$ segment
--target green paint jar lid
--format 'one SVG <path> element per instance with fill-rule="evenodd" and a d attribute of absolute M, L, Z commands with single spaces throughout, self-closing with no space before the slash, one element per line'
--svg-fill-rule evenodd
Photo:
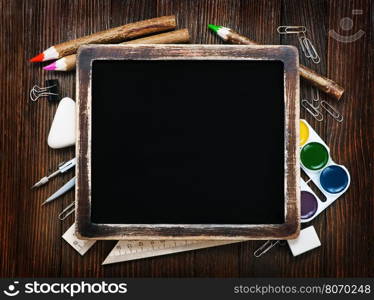
<path fill-rule="evenodd" d="M 307 144 L 303 147 L 301 151 L 300 156 L 301 161 L 305 168 L 312 170 L 319 170 L 323 168 L 327 163 L 329 159 L 329 155 L 328 151 L 325 146 L 319 143 L 315 142 L 312 142 Z"/>

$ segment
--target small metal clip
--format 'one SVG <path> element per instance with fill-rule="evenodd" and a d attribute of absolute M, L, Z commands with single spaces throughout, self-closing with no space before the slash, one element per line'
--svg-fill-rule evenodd
<path fill-rule="evenodd" d="M 305 33 L 301 34 L 299 34 L 298 39 L 302 50 L 306 58 L 310 59 L 316 64 L 320 63 L 320 58 L 311 40 L 306 37 Z"/>
<path fill-rule="evenodd" d="M 339 112 L 331 105 L 325 101 L 324 100 L 320 102 L 322 108 L 328 112 L 337 122 L 343 122 L 344 119 L 342 114 Z"/>
<path fill-rule="evenodd" d="M 314 108 L 317 109 L 318 109 L 320 105 L 319 101 L 320 99 L 319 90 L 317 88 L 313 87 L 312 87 L 311 97 L 312 99 L 312 103 L 311 103 Z"/>
<path fill-rule="evenodd" d="M 297 34 L 298 36 L 299 43 L 301 47 L 302 51 L 306 58 L 310 59 L 316 64 L 320 63 L 320 57 L 317 52 L 311 40 L 306 37 L 306 34 L 307 30 L 305 26 L 278 26 L 276 31 L 280 34 Z"/>
<path fill-rule="evenodd" d="M 67 206 L 58 216 L 59 220 L 63 221 L 64 220 L 75 211 L 75 202 L 73 202 Z"/>
<path fill-rule="evenodd" d="M 277 28 L 277 32 L 280 34 L 294 34 L 305 33 L 306 31 L 306 27 L 304 26 L 278 26 Z"/>
<path fill-rule="evenodd" d="M 253 255 L 257 258 L 261 257 L 263 255 L 273 248 L 275 246 L 279 244 L 284 246 L 285 242 L 280 240 L 270 240 L 268 241 L 267 241 L 260 247 L 256 250 L 254 251 Z"/>
<path fill-rule="evenodd" d="M 36 101 L 41 97 L 48 97 L 49 102 L 50 101 L 57 101 L 58 99 L 59 91 L 58 93 L 59 88 L 59 85 L 58 80 L 51 79 L 53 80 L 46 80 L 46 85 L 45 87 L 41 87 L 37 85 L 34 85 L 29 94 L 30 100 L 34 102 Z"/>
<path fill-rule="evenodd" d="M 324 120 L 322 113 L 311 104 L 308 100 L 304 99 L 302 99 L 301 104 L 316 120 L 320 122 Z"/>

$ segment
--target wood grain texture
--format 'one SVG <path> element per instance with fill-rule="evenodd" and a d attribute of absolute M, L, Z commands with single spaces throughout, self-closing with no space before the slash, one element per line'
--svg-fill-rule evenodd
<path fill-rule="evenodd" d="M 205 0 L 200 1 L 178 0 L 139 1 L 79 0 L 75 1 L 59 0 L 22 1 L 18 0 L 0 1 L 0 9 L 2 28 L 0 32 L 0 175 L 0 251 L 0 275 L 4 277 L 25 276 L 87 276 L 94 277 L 184 276 L 218 277 L 255 276 L 345 277 L 374 276 L 374 240 L 373 149 L 373 39 L 372 3 L 368 0 L 341 1 L 335 0 L 273 0 L 231 1 Z M 74 149 L 50 150 L 45 140 L 57 106 L 41 99 L 38 103 L 28 103 L 28 91 L 35 83 L 44 84 L 45 79 L 58 78 L 64 96 L 75 98 L 75 76 L 71 74 L 44 72 L 39 65 L 26 63 L 29 57 L 54 44 L 131 22 L 171 14 L 177 15 L 177 28 L 188 28 L 191 34 L 191 43 L 223 43 L 205 28 L 208 23 L 224 25 L 265 44 L 298 44 L 294 36 L 280 37 L 275 28 L 280 25 L 305 25 L 312 40 L 317 46 L 322 60 L 319 65 L 313 65 L 301 57 L 301 63 L 339 82 L 346 90 L 339 102 L 325 98 L 344 114 L 344 123 L 337 123 L 324 112 L 325 122 L 318 123 L 302 109 L 301 114 L 315 129 L 330 147 L 336 161 L 347 166 L 353 180 L 348 191 L 331 207 L 313 221 L 322 242 L 322 247 L 294 259 L 286 246 L 274 249 L 261 259 L 255 259 L 251 253 L 263 242 L 256 241 L 106 266 L 100 265 L 115 243 L 111 241 L 97 242 L 83 258 L 60 238 L 73 222 L 72 215 L 64 222 L 58 221 L 57 214 L 75 198 L 72 192 L 45 207 L 40 207 L 41 202 L 74 175 L 69 173 L 54 179 L 47 185 L 35 191 L 30 191 L 30 185 L 56 167 L 59 162 L 73 157 Z M 342 43 L 328 36 L 328 31 L 333 29 L 345 37 L 361 29 L 366 33 L 354 43 Z M 343 17 L 353 18 L 353 29 L 343 31 L 339 23 Z M 310 86 L 302 81 L 302 96 L 310 98 Z M 352 9 L 363 9 L 363 15 L 352 15 Z"/>

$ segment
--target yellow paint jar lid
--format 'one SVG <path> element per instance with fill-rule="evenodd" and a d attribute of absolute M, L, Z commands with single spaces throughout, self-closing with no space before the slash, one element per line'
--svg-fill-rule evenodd
<path fill-rule="evenodd" d="M 309 138 L 309 129 L 305 122 L 301 120 L 300 121 L 300 146 L 302 146 L 306 143 Z"/>

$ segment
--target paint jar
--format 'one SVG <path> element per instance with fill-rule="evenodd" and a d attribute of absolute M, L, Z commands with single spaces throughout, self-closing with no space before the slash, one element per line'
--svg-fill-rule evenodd
<path fill-rule="evenodd" d="M 312 193 L 308 191 L 304 190 L 302 190 L 300 199 L 301 203 L 301 219 L 308 219 L 312 217 L 316 212 L 318 208 L 318 202 L 316 196 Z"/>
<path fill-rule="evenodd" d="M 322 169 L 328 163 L 329 159 L 329 153 L 325 146 L 320 143 L 316 142 L 309 142 L 304 145 L 300 152 L 300 160 L 304 167 L 310 170 L 315 171 Z"/>
<path fill-rule="evenodd" d="M 330 193 L 335 194 L 342 192 L 347 186 L 349 183 L 349 177 L 348 173 L 344 167 L 337 165 L 331 165 L 323 169 L 320 175 L 320 183 L 324 190 Z"/>

